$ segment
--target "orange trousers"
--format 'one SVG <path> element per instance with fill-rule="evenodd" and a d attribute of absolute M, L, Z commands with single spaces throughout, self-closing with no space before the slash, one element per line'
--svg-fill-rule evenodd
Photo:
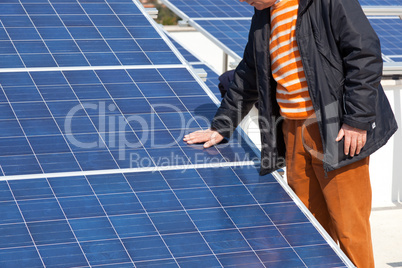
<path fill-rule="evenodd" d="M 369 175 L 369 157 L 325 174 L 322 160 L 318 159 L 323 150 L 318 124 L 304 124 L 305 120 L 295 120 L 285 119 L 283 125 L 286 147 L 286 168 L 288 184 L 333 239 L 338 243 L 343 251 L 358 268 L 374 268 L 374 262 L 369 218 L 371 211 L 371 187 Z"/>

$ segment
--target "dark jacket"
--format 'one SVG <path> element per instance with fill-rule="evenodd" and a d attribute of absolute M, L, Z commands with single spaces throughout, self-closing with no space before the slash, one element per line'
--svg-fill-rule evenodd
<path fill-rule="evenodd" d="M 229 70 L 220 75 L 218 79 L 219 79 L 219 82 L 218 87 L 221 94 L 221 97 L 224 98 L 234 78 L 234 70 Z"/>
<path fill-rule="evenodd" d="M 382 72 L 382 60 L 379 40 L 362 10 L 357 0 L 300 0 L 296 30 L 296 37 L 310 93 L 320 130 L 324 152 L 323 161 L 326 172 L 342 167 L 366 157 L 384 145 L 396 130 L 397 126 L 393 113 L 380 83 Z M 261 174 L 266 174 L 284 166 L 285 147 L 281 125 L 281 119 L 276 98 L 276 83 L 272 76 L 268 48 L 270 28 L 270 20 L 269 9 L 260 11 L 256 9 L 253 17 L 247 45 L 242 60 L 236 69 L 234 80 L 214 118 L 211 127 L 226 137 L 230 136 L 234 129 L 249 111 L 254 103 L 258 101 L 262 148 L 261 155 Z M 358 156 L 351 157 L 344 154 L 344 143 L 335 141 L 342 123 L 367 131 L 367 142 Z"/>

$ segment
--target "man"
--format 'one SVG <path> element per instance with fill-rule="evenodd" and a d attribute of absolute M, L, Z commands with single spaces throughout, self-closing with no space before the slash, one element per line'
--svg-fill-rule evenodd
<path fill-rule="evenodd" d="M 218 143 L 231 135 L 235 128 L 256 102 L 258 105 L 262 145 L 260 174 L 264 175 L 282 167 L 285 157 L 288 183 L 302 201 L 357 267 L 365 268 L 374 267 L 369 218 L 371 210 L 371 189 L 369 175 L 369 155 L 384 145 L 397 129 L 396 121 L 380 83 L 382 71 L 382 61 L 379 41 L 362 10 L 357 0 L 239 0 L 255 7 L 249 38 L 242 61 L 236 69 L 233 83 L 225 96 L 209 130 L 193 132 L 183 138 L 188 144 L 203 143 L 206 148 Z"/>

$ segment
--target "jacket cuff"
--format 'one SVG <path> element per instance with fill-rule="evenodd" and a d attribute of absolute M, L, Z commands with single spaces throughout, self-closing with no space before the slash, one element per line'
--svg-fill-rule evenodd
<path fill-rule="evenodd" d="M 360 122 L 353 120 L 352 120 L 348 118 L 344 118 L 343 121 L 343 123 L 348 125 L 352 127 L 367 131 L 368 131 L 375 128 L 376 126 L 375 122 L 370 122 L 366 123 Z"/>
<path fill-rule="evenodd" d="M 213 130 L 217 131 L 219 134 L 228 139 L 230 138 L 234 131 L 234 129 L 229 128 L 225 125 L 220 123 L 221 122 L 213 121 L 211 124 L 210 129 Z"/>

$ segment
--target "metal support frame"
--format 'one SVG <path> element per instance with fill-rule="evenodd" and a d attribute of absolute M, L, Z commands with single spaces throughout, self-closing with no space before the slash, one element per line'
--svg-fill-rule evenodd
<path fill-rule="evenodd" d="M 206 69 L 200 68 L 193 68 L 195 73 L 196 73 L 199 78 L 204 82 L 207 80 L 207 75 L 208 75 L 206 71 L 204 70 Z"/>
<path fill-rule="evenodd" d="M 402 62 L 384 62 L 383 67 L 383 75 L 386 76 L 393 76 L 395 75 L 402 76 Z"/>
<path fill-rule="evenodd" d="M 149 16 L 153 19 L 157 19 L 158 15 L 158 9 L 156 8 L 145 8 L 145 10 Z"/>
<path fill-rule="evenodd" d="M 362 6 L 362 8 L 365 14 L 368 15 L 373 16 L 371 15 L 378 16 L 384 16 L 382 15 L 391 16 L 401 16 L 402 14 L 402 5 L 400 6 Z"/>
<path fill-rule="evenodd" d="M 223 52 L 223 60 L 222 73 L 225 73 L 228 69 L 228 54 L 225 52 Z"/>

